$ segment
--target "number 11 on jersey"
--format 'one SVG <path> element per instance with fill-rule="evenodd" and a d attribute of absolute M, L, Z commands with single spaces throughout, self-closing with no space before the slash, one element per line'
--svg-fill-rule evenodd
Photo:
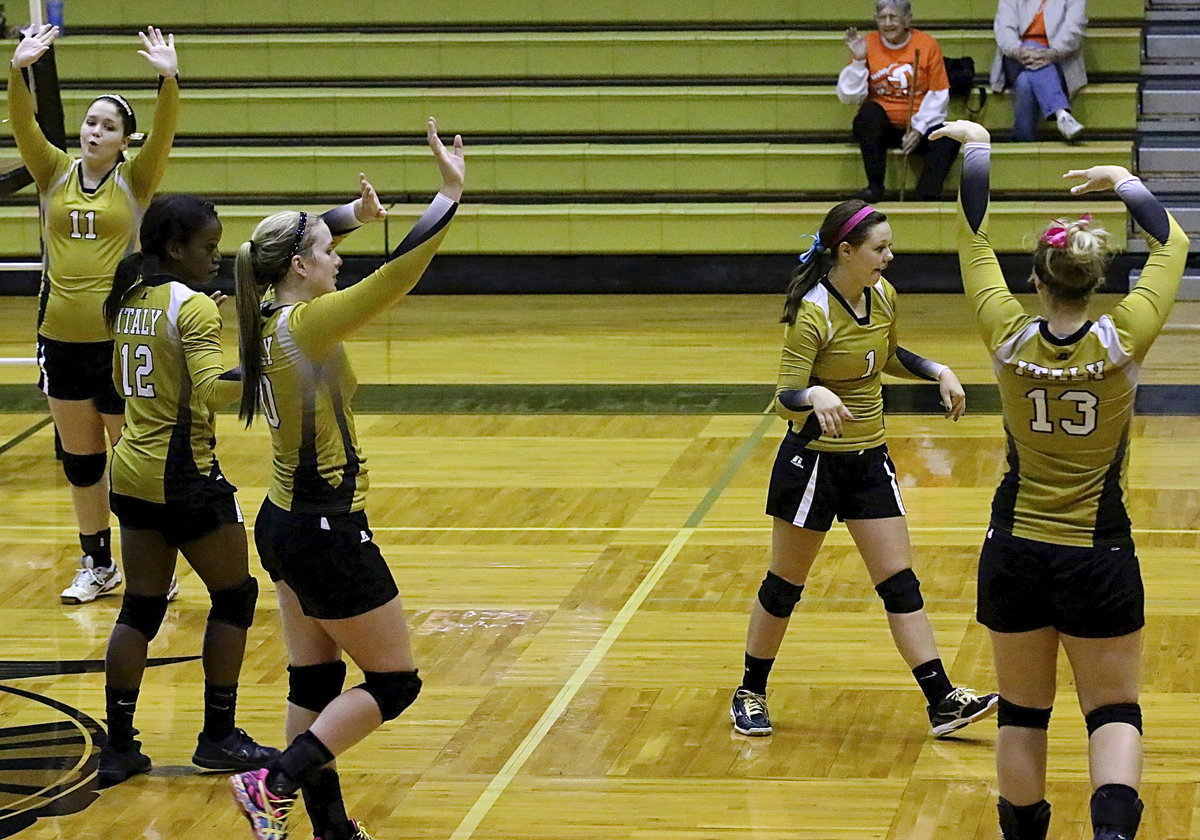
<path fill-rule="evenodd" d="M 87 211 L 81 214 L 80 210 L 72 210 L 69 215 L 71 220 L 72 229 L 70 234 L 72 239 L 79 239 L 94 240 L 98 237 L 95 231 L 95 211 Z M 81 230 L 81 218 L 82 220 L 84 230 Z"/>

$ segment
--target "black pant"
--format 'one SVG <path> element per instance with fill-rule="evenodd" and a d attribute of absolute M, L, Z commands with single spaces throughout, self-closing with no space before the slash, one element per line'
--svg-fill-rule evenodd
<path fill-rule="evenodd" d="M 865 101 L 853 121 L 853 135 L 859 143 L 869 186 L 882 190 L 884 183 L 887 149 L 900 147 L 905 132 L 891 123 L 884 108 L 876 102 Z M 913 152 L 926 158 L 915 192 L 917 198 L 928 200 L 940 198 L 944 181 L 958 153 L 959 143 L 951 138 L 942 138 L 931 142 L 924 136 Z M 930 128 L 929 132 L 939 128 L 940 124 Z"/>

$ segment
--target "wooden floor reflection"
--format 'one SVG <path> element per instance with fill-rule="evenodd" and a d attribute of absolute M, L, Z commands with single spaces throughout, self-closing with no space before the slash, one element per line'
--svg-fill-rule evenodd
<path fill-rule="evenodd" d="M 340 761 L 349 809 L 378 840 L 744 840 L 981 840 L 996 837 L 993 781 L 994 723 L 982 724 L 947 742 L 929 739 L 922 698 L 891 643 L 880 606 L 844 529 L 834 527 L 771 677 L 774 737 L 754 740 L 732 734 L 726 710 L 740 673 L 747 610 L 768 559 L 769 525 L 762 512 L 765 483 L 783 423 L 763 415 L 428 414 L 361 414 L 357 424 L 372 474 L 369 514 L 409 609 L 425 689 L 414 707 Z M 52 458 L 52 431 L 29 412 L 0 414 L 0 552 L 6 584 L 0 591 L 4 653 L 0 727 L 0 837 L 42 809 L 77 812 L 39 818 L 16 833 L 19 838 L 203 838 L 249 836 L 220 777 L 201 774 L 188 764 L 201 719 L 202 674 L 195 660 L 209 602 L 196 576 L 180 565 L 182 590 L 150 652 L 168 661 L 147 671 L 137 725 L 156 770 L 95 796 L 92 735 L 103 714 L 103 675 L 95 669 L 120 604 L 115 596 L 75 609 L 57 603 L 77 555 L 67 487 Z M 414 298 L 383 318 L 349 349 L 365 383 L 771 383 L 779 357 L 775 298 Z M 1148 590 L 1143 704 L 1147 723 L 1144 837 L 1165 840 L 1200 837 L 1200 669 L 1195 650 L 1200 634 L 1200 416 L 1155 416 L 1135 421 L 1130 502 Z M 986 690 L 993 682 L 987 636 L 973 620 L 975 562 L 1003 452 L 999 416 L 972 414 L 957 424 L 921 414 L 889 416 L 889 442 L 908 506 L 918 569 L 945 661 L 958 681 Z M 239 723 L 255 736 L 277 743 L 282 736 L 286 660 L 269 580 L 258 570 L 263 593 L 241 683 Z M 1065 669 L 1049 739 L 1053 838 L 1088 839 L 1086 735 Z M 964 381 L 989 382 L 990 370 L 960 301 L 951 297 L 905 298 L 904 343 L 962 369 Z M 269 478 L 264 429 L 245 430 L 227 416 L 219 426 L 221 459 L 251 521 Z M 1184 385 L 1200 383 L 1194 337 L 1165 336 L 1147 361 L 1147 382 Z M 28 300 L 0 301 L 11 325 L 0 355 L 27 353 Z M 6 367 L 0 383 L 28 381 L 29 369 Z M 1191 303 L 1176 310 L 1179 325 L 1200 314 Z M 292 837 L 310 837 L 300 808 Z"/>

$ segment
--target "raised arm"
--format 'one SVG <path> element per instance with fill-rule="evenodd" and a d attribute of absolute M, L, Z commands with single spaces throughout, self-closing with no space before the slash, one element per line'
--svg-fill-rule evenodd
<path fill-rule="evenodd" d="M 1063 178 L 1085 178 L 1086 182 L 1072 187 L 1071 192 L 1076 195 L 1112 188 L 1126 205 L 1150 247 L 1150 253 L 1137 285 L 1109 314 L 1120 333 L 1121 343 L 1135 358 L 1144 355 L 1160 331 L 1172 308 L 1182 276 L 1187 257 L 1189 240 L 1176 221 L 1140 180 L 1122 166 L 1097 166 L 1084 170 L 1071 170 Z"/>
<path fill-rule="evenodd" d="M 1014 331 L 1018 323 L 1027 317 L 1024 308 L 1008 289 L 995 254 L 987 235 L 987 219 L 990 184 L 990 135 L 984 127 L 971 121 L 959 120 L 947 124 L 930 135 L 931 139 L 950 137 L 964 144 L 958 231 L 958 247 L 961 273 L 965 290 L 971 300 L 980 334 L 990 351 L 994 351 L 1004 339 Z"/>
<path fill-rule="evenodd" d="M 421 277 L 436 251 L 455 212 L 462 194 L 465 177 L 462 137 L 456 135 L 453 150 L 446 150 L 436 132 L 436 121 L 430 118 L 427 130 L 427 138 L 443 178 L 443 186 L 423 215 L 382 267 L 350 288 L 318 297 L 305 307 L 292 327 L 294 338 L 308 353 L 319 358 L 412 289 Z"/>
<path fill-rule="evenodd" d="M 160 84 L 153 125 L 145 144 L 129 165 L 129 180 L 136 196 L 143 202 L 148 202 L 153 196 L 164 174 L 176 131 L 179 105 L 178 64 L 173 33 L 164 37 L 161 31 L 153 27 L 147 27 L 147 32 L 138 32 L 146 49 L 138 51 L 159 74 Z"/>
<path fill-rule="evenodd" d="M 37 32 L 25 36 L 18 45 L 12 58 L 8 83 L 8 97 L 10 125 L 20 156 L 40 190 L 51 184 L 57 172 L 70 164 L 70 157 L 48 141 L 36 120 L 34 98 L 26 82 L 23 71 L 34 64 L 50 47 L 59 34 L 58 27 L 45 25 Z"/>
<path fill-rule="evenodd" d="M 869 71 L 867 61 L 867 49 L 866 38 L 857 32 L 857 28 L 851 27 L 845 32 L 845 42 L 851 53 L 851 62 L 840 71 L 837 86 L 838 99 L 844 104 L 860 104 L 868 95 L 868 81 Z"/>

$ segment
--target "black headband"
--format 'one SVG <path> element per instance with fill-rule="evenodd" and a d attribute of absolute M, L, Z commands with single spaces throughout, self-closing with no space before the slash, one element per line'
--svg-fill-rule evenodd
<path fill-rule="evenodd" d="M 299 222 L 295 233 L 290 256 L 295 256 L 300 252 L 302 242 L 306 228 L 308 215 L 306 212 L 302 211 L 299 214 Z"/>
<path fill-rule="evenodd" d="M 106 100 L 115 104 L 122 113 L 124 120 L 125 133 L 128 135 L 136 132 L 136 118 L 133 110 L 128 101 L 118 94 L 105 94 L 96 98 L 95 101 L 102 100 Z"/>

